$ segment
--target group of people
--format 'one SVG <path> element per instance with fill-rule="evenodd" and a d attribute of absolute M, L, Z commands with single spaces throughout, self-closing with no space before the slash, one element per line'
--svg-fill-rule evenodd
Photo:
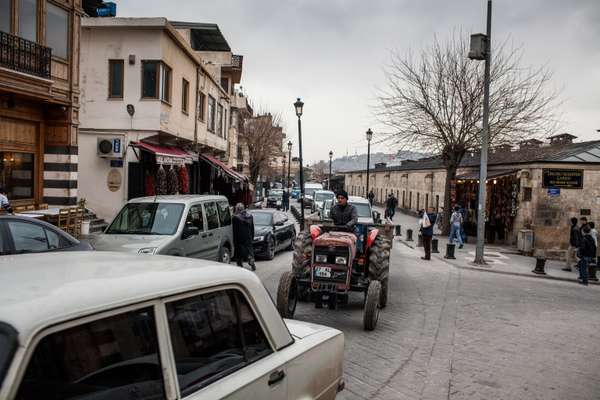
<path fill-rule="evenodd" d="M 398 205 L 398 200 L 392 191 L 388 196 L 385 203 L 385 218 L 389 218 L 392 222 L 394 216 L 396 212 L 396 209 Z M 372 189 L 368 193 L 367 197 L 371 206 L 373 206 L 375 195 Z"/>
<path fill-rule="evenodd" d="M 577 218 L 571 218 L 571 224 L 569 246 L 567 254 L 566 266 L 563 270 L 568 271 L 572 271 L 572 266 L 574 263 L 579 272 L 579 282 L 584 285 L 588 285 L 589 280 L 598 280 L 595 275 L 595 269 L 597 268 L 599 259 L 598 255 L 597 240 L 598 233 L 593 222 L 588 222 L 586 217 L 581 217 L 579 222 Z"/>

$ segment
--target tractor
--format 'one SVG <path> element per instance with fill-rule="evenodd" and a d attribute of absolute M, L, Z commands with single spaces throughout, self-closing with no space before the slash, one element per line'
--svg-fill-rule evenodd
<path fill-rule="evenodd" d="M 364 304 L 363 325 L 365 330 L 375 330 L 379 315 L 379 310 L 385 307 L 388 299 L 389 261 L 393 232 L 391 225 L 378 225 L 359 223 L 352 229 L 336 226 L 321 220 L 319 224 L 310 225 L 309 231 L 303 231 L 295 238 L 292 271 L 287 271 L 281 276 L 277 293 L 277 305 L 279 313 L 285 318 L 293 318 L 298 301 L 313 301 L 316 308 L 322 308 L 325 304 L 330 309 L 336 309 L 339 304 L 347 305 L 350 292 L 364 292 Z"/>

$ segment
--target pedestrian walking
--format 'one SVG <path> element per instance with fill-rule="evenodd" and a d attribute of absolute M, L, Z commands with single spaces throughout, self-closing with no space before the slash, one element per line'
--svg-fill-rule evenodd
<path fill-rule="evenodd" d="M 4 187 L 0 186 L 0 209 L 4 210 L 6 213 L 11 214 L 13 213 L 13 210 L 8 199 L 6 189 L 5 191 Z"/>
<path fill-rule="evenodd" d="M 589 222 L 588 224 L 590 227 L 590 234 L 592 237 L 596 246 L 596 255 L 590 260 L 589 267 L 589 280 L 598 281 L 596 274 L 598 266 L 598 242 L 597 237 L 598 239 L 598 233 L 595 227 L 595 222 Z"/>
<path fill-rule="evenodd" d="M 393 218 L 395 214 L 395 210 L 397 206 L 398 202 L 396 198 L 393 193 L 390 193 L 387 200 L 386 201 L 386 217 L 393 221 Z"/>
<path fill-rule="evenodd" d="M 461 228 L 460 233 L 462 240 L 463 244 L 467 242 L 466 232 L 465 231 L 465 227 L 464 229 L 467 213 L 467 211 L 465 207 L 460 204 L 459 205 L 460 210 L 459 211 L 462 217 Z"/>
<path fill-rule="evenodd" d="M 569 247 L 567 251 L 566 262 L 566 266 L 561 270 L 566 271 L 572 271 L 572 265 L 576 262 L 577 256 L 577 250 L 579 246 L 581 239 L 581 234 L 580 230 L 578 226 L 578 222 L 577 218 L 573 217 L 570 221 L 571 225 L 570 232 Z"/>
<path fill-rule="evenodd" d="M 420 232 L 422 236 L 425 255 L 420 259 L 427 260 L 431 260 L 431 247 L 433 236 L 433 228 L 435 225 L 437 217 L 432 207 L 428 207 L 427 211 L 426 213 L 423 209 L 420 214 Z"/>
<path fill-rule="evenodd" d="M 253 247 L 254 229 L 253 217 L 245 208 L 244 204 L 238 203 L 235 207 L 235 213 L 232 221 L 232 225 L 234 241 L 234 254 L 238 266 L 243 267 L 243 262 L 247 261 L 253 271 L 256 270 Z"/>
<path fill-rule="evenodd" d="M 283 192 L 282 199 L 282 208 L 284 212 L 285 212 L 289 211 L 289 202 L 290 196 L 289 189 Z"/>
<path fill-rule="evenodd" d="M 582 235 L 580 244 L 577 255 L 580 259 L 578 265 L 579 272 L 579 276 L 578 281 L 582 284 L 586 286 L 588 285 L 588 266 L 592 258 L 596 256 L 597 251 L 597 247 L 591 235 L 591 227 L 587 224 L 582 227 Z"/>
<path fill-rule="evenodd" d="M 373 205 L 373 200 L 374 202 L 375 195 L 372 189 L 371 189 L 368 194 L 367 197 L 371 206 Z"/>
<path fill-rule="evenodd" d="M 454 244 L 454 238 L 458 241 L 459 245 L 459 249 L 463 249 L 463 239 L 461 233 L 462 226 L 463 222 L 463 218 L 460 212 L 460 207 L 455 205 L 454 211 L 450 218 L 450 227 L 451 231 L 448 239 L 450 244 Z"/>

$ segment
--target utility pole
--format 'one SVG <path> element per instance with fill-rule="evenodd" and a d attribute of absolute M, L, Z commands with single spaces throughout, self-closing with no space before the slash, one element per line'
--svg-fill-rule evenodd
<path fill-rule="evenodd" d="M 300 188 L 301 192 L 300 197 L 301 213 L 300 230 L 304 231 L 305 227 L 304 208 L 304 193 L 305 195 L 304 180 L 303 162 L 302 151 L 302 137 L 301 122 L 301 118 L 303 111 L 303 106 L 304 104 L 299 97 L 294 104 L 298 121 L 298 134 L 299 140 L 298 144 L 299 148 L 299 163 L 300 169 L 299 173 L 300 183 Z"/>

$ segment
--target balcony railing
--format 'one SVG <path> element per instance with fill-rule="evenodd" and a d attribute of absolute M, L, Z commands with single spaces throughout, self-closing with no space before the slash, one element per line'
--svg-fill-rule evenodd
<path fill-rule="evenodd" d="M 46 47 L 33 42 L 5 32 L 0 31 L 0 66 L 6 68 L 25 73 L 49 79 L 51 75 L 51 48 Z"/>
<path fill-rule="evenodd" d="M 241 55 L 232 55 L 232 65 L 234 68 L 238 68 L 241 69 L 243 65 L 243 56 Z"/>

